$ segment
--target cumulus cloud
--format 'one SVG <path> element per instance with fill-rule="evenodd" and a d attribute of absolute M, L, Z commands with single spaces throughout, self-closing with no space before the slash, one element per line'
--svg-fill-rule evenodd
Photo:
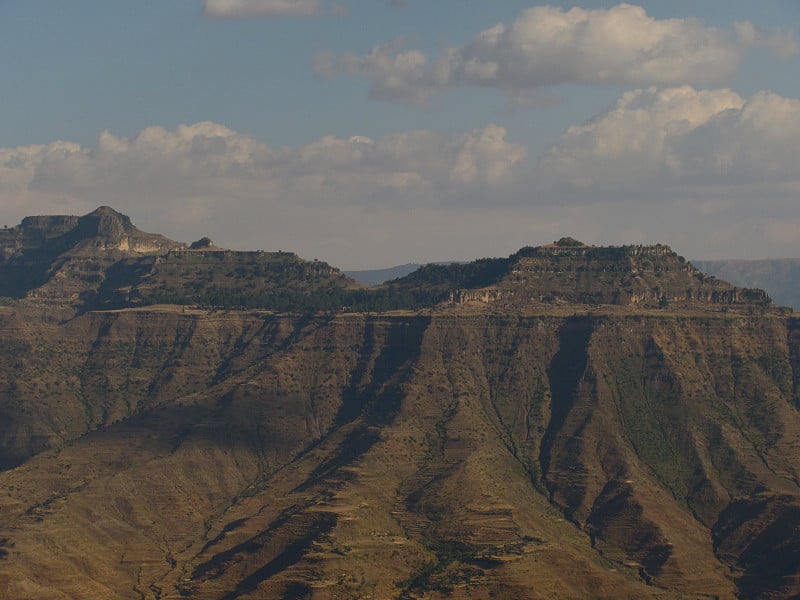
<path fill-rule="evenodd" d="M 296 224 L 297 215 L 317 215 L 322 228 L 333 213 L 374 211 L 445 210 L 457 202 L 476 202 L 492 192 L 500 193 L 512 184 L 516 167 L 526 156 L 526 148 L 508 141 L 502 127 L 489 126 L 460 134 L 444 135 L 421 129 L 375 139 L 359 135 L 348 138 L 325 137 L 301 146 L 275 148 L 215 123 L 206 122 L 169 129 L 150 126 L 131 139 L 104 132 L 91 148 L 68 142 L 0 149 L 0 217 L 12 223 L 30 212 L 83 212 L 103 203 L 141 217 L 138 221 L 154 230 L 163 231 L 186 241 L 200 236 L 212 225 L 227 233 L 227 244 L 241 236 L 245 247 L 264 247 L 253 238 L 265 232 L 283 237 L 282 248 L 289 249 L 292 237 L 278 219 L 294 221 L 295 233 L 312 229 Z"/>
<path fill-rule="evenodd" d="M 215 18 L 273 17 L 278 16 L 298 16 L 307 17 L 322 14 L 322 6 L 320 0 L 205 0 L 204 11 L 207 16 Z"/>
<path fill-rule="evenodd" d="M 759 92 L 747 100 L 727 89 L 697 90 L 688 85 L 677 88 L 660 89 L 653 87 L 626 92 L 610 109 L 584 124 L 570 127 L 540 160 L 539 171 L 554 189 L 618 190 L 637 189 L 644 185 L 681 186 L 738 185 L 745 187 L 767 182 L 772 189 L 800 180 L 796 158 L 800 149 L 800 100 L 785 98 L 770 92 Z"/>
<path fill-rule="evenodd" d="M 509 140 L 504 128 L 494 125 L 448 136 L 423 129 L 381 137 L 324 137 L 299 146 L 275 147 L 215 123 L 198 123 L 170 129 L 151 127 L 128 139 L 105 131 L 90 148 L 62 140 L 44 145 L 0 148 L 0 219 L 10 226 L 29 213 L 85 213 L 104 203 L 131 215 L 139 226 L 188 242 L 205 234 L 226 247 L 292 250 L 348 267 L 377 267 L 406 262 L 507 254 L 523 244 L 543 243 L 568 234 L 595 244 L 662 240 L 690 257 L 800 255 L 798 208 L 800 180 L 796 165 L 800 149 L 800 101 L 763 91 L 746 98 L 728 89 L 702 90 L 685 85 L 675 88 L 642 88 L 625 93 L 612 106 L 585 123 L 570 127 L 539 157 L 528 156 L 526 148 Z"/>
<path fill-rule="evenodd" d="M 585 227 L 599 236 L 634 227 L 648 235 L 644 239 L 658 239 L 670 243 L 691 257 L 731 257 L 800 256 L 797 209 L 800 198 L 800 176 L 796 158 L 800 152 L 800 101 L 763 91 L 746 98 L 726 89 L 702 90 L 686 86 L 663 89 L 653 87 L 625 92 L 612 107 L 583 124 L 570 127 L 538 160 L 531 186 L 542 204 L 565 204 L 578 209 L 577 223 L 591 215 L 595 222 Z"/>
<path fill-rule="evenodd" d="M 369 79 L 372 83 L 370 97 L 376 99 L 417 103 L 425 102 L 436 89 L 446 87 L 446 80 L 438 80 L 433 67 L 429 66 L 427 56 L 418 50 L 397 51 L 402 44 L 402 39 L 391 43 L 374 47 L 369 54 L 362 56 L 351 54 L 345 54 L 336 66 L 334 55 L 323 52 L 320 56 L 325 58 L 325 71 L 323 74 L 316 64 L 322 61 L 315 57 L 315 72 L 329 76 L 335 74 L 337 68 L 342 68 L 349 74 Z"/>
<path fill-rule="evenodd" d="M 755 27 L 752 23 L 746 22 L 738 22 L 734 24 L 734 29 L 741 43 L 746 46 L 750 46 L 766 48 L 781 58 L 787 59 L 800 53 L 800 43 L 796 37 L 792 32 L 786 30 L 768 31 Z"/>
<path fill-rule="evenodd" d="M 647 15 L 643 7 L 621 4 L 613 8 L 590 10 L 575 8 L 565 11 L 553 6 L 540 6 L 525 10 L 510 24 L 501 23 L 483 31 L 463 46 L 445 49 L 434 61 L 418 50 L 402 50 L 397 43 L 376 46 L 366 55 L 345 54 L 338 59 L 338 70 L 372 82 L 371 96 L 380 99 L 416 103 L 424 102 L 438 91 L 461 86 L 493 87 L 517 95 L 527 90 L 568 83 L 642 85 L 715 84 L 723 81 L 736 70 L 744 47 L 764 44 L 784 54 L 793 52 L 794 37 L 784 35 L 774 35 L 759 31 L 748 22 L 736 24 L 735 32 L 708 27 L 696 19 L 656 19 Z"/>

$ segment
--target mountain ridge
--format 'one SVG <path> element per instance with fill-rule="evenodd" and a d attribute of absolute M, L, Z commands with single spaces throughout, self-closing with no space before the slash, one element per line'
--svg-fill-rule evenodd
<path fill-rule="evenodd" d="M 506 258 L 484 258 L 472 262 L 421 266 L 415 272 L 368 289 L 322 261 L 304 261 L 291 252 L 236 252 L 215 247 L 207 237 L 189 246 L 157 235 L 140 232 L 127 217 L 108 207 L 102 207 L 82 217 L 29 217 L 0 237 L 0 296 L 25 299 L 78 312 L 93 309 L 111 309 L 159 303 L 278 310 L 308 310 L 360 311 L 431 308 L 443 302 L 464 302 L 468 300 L 501 301 L 503 311 L 529 304 L 556 303 L 662 306 L 667 303 L 768 306 L 771 299 L 762 291 L 742 289 L 704 275 L 663 244 L 593 247 L 568 237 L 547 245 L 523 248 Z"/>
<path fill-rule="evenodd" d="M 699 272 L 666 246 L 591 247 L 572 240 L 522 249 L 508 257 L 429 267 L 378 288 L 361 288 L 332 267 L 287 253 L 236 253 L 205 244 L 139 257 L 90 236 L 86 251 L 102 267 L 92 289 L 53 317 L 64 296 L 22 298 L 0 308 L 0 497 L 0 596 L 35 598 L 532 598 L 791 598 L 800 593 L 800 318 L 771 304 L 763 292 L 738 288 Z M 125 223 L 110 213 L 93 231 L 125 236 Z M 81 270 L 56 270 L 66 289 L 85 284 Z M 147 303 L 148 294 L 185 293 L 178 303 Z M 341 305 L 359 297 L 373 302 L 371 309 Z M 263 298 L 271 307 L 242 307 L 250 298 Z M 76 223 L 56 220 L 54 227 L 72 231 Z M 290 310 L 275 308 L 282 297 Z"/>

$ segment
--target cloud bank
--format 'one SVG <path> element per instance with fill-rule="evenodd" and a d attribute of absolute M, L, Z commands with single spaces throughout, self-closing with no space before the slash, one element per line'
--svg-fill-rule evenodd
<path fill-rule="evenodd" d="M 800 100 L 785 98 L 770 92 L 759 92 L 747 100 L 730 90 L 696 90 L 688 85 L 677 88 L 661 89 L 654 87 L 627 92 L 608 110 L 584 124 L 570 127 L 539 161 L 538 169 L 555 190 L 616 191 L 632 190 L 638 193 L 643 187 L 700 187 L 717 185 L 744 186 L 762 185 L 774 190 L 798 182 L 797 153 L 800 149 Z"/>
<path fill-rule="evenodd" d="M 763 45 L 787 57 L 797 52 L 797 41 L 789 34 L 771 34 L 758 30 L 748 22 L 738 23 L 732 32 L 706 26 L 697 19 L 656 19 L 648 16 L 642 7 L 622 3 L 614 8 L 590 10 L 575 8 L 566 11 L 550 6 L 533 7 L 524 11 L 510 24 L 501 23 L 483 31 L 463 46 L 445 49 L 434 61 L 418 50 L 401 50 L 396 43 L 375 46 L 367 55 L 346 54 L 339 57 L 336 66 L 339 71 L 369 80 L 372 84 L 370 96 L 378 99 L 422 104 L 437 93 L 447 89 L 465 86 L 498 88 L 512 95 L 529 90 L 566 83 L 641 85 L 719 84 L 736 71 L 743 48 Z"/>
<path fill-rule="evenodd" d="M 405 262 L 507 254 L 523 244 L 542 243 L 569 233 L 595 243 L 646 241 L 670 242 L 680 251 L 692 257 L 800 255 L 798 204 L 800 200 L 800 174 L 795 167 L 800 150 L 800 101 L 764 91 L 745 98 L 728 89 L 704 90 L 684 86 L 673 88 L 643 88 L 624 93 L 615 104 L 585 123 L 568 127 L 542 155 L 534 157 L 496 124 L 449 136 L 422 129 L 383 137 L 325 137 L 300 146 L 274 147 L 215 123 L 205 122 L 168 129 L 153 126 L 128 139 L 105 131 L 91 148 L 60 140 L 46 145 L 0 148 L 0 218 L 9 225 L 32 213 L 85 213 L 104 203 L 131 215 L 140 226 L 187 242 L 208 234 L 218 243 L 229 247 L 295 250 L 307 257 L 320 257 L 345 267 L 376 267 Z"/>
<path fill-rule="evenodd" d="M 328 247 L 337 238 L 346 246 L 362 246 L 364 238 L 380 230 L 378 214 L 384 215 L 386 235 L 399 235 L 391 221 L 402 212 L 407 219 L 417 210 L 448 210 L 461 202 L 476 203 L 493 194 L 503 195 L 513 182 L 518 164 L 526 157 L 526 148 L 506 140 L 506 131 L 494 125 L 450 136 L 424 130 L 407 132 L 376 139 L 360 136 L 347 138 L 325 137 L 301 146 L 275 148 L 218 124 L 204 122 L 174 128 L 148 127 L 131 139 L 104 132 L 92 148 L 60 140 L 51 144 L 0 149 L 0 216 L 7 225 L 18 222 L 21 216 L 34 213 L 84 213 L 104 203 L 130 214 L 141 227 L 187 241 L 210 233 L 218 243 L 241 248 L 294 249 L 321 257 L 337 257 Z"/>

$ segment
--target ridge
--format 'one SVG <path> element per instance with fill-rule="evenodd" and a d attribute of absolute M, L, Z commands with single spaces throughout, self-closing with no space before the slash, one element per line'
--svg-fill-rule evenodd
<path fill-rule="evenodd" d="M 87 310 L 128 308 L 156 304 L 187 305 L 231 309 L 253 308 L 284 312 L 372 312 L 430 309 L 485 310 L 514 313 L 568 306 L 687 310 L 769 310 L 772 301 L 763 290 L 737 287 L 703 273 L 666 245 L 591 246 L 569 236 L 545 245 L 524 247 L 505 258 L 481 258 L 468 263 L 428 264 L 401 278 L 375 286 L 361 285 L 324 261 L 305 261 L 292 252 L 228 251 L 204 237 L 189 245 L 137 229 L 129 217 L 106 205 L 80 217 L 59 215 L 25 217 L 19 226 L 0 232 L 0 296 L 61 308 L 73 314 Z"/>

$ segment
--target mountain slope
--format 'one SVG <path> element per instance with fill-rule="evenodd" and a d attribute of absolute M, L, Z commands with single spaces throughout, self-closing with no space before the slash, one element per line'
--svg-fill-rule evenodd
<path fill-rule="evenodd" d="M 29 298 L 0 308 L 0 513 L 0 596 L 32 598 L 620 598 L 791 598 L 800 594 L 800 323 L 792 313 L 771 307 L 767 295 L 704 276 L 665 246 L 593 248 L 565 238 L 556 244 L 523 249 L 507 258 L 431 267 L 373 289 L 359 288 L 326 265 L 268 253 L 229 253 L 206 244 L 193 250 L 172 249 L 154 256 L 120 256 L 106 271 L 83 308 L 59 320 Z M 192 301 L 208 296 L 210 283 L 247 297 L 274 298 L 288 290 L 308 304 L 295 311 L 225 309 L 220 305 L 147 305 L 153 290 L 184 290 Z M 312 310 L 324 289 L 397 307 L 424 301 L 424 308 L 384 311 Z M 105 246 L 87 254 L 105 256 Z"/>
<path fill-rule="evenodd" d="M 418 269 L 423 265 L 415 263 L 407 263 L 407 264 L 381 269 L 355 270 L 346 270 L 344 273 L 361 283 L 369 285 L 378 285 L 383 283 L 392 279 L 403 277 Z"/>
<path fill-rule="evenodd" d="M 183 353 L 149 368 L 167 401 L 0 475 L 3 487 L 14 492 L 0 501 L 0 536 L 6 556 L 0 562 L 0 589 L 42 597 L 138 597 L 245 597 L 249 594 L 363 597 L 411 597 L 424 591 L 542 597 L 557 590 L 572 595 L 651 597 L 655 594 L 734 596 L 787 597 L 799 590 L 794 556 L 764 571 L 762 556 L 798 547 L 796 530 L 783 526 L 798 514 L 798 327 L 793 321 L 776 317 L 651 315 L 554 317 L 342 317 L 310 320 L 231 313 L 223 315 L 164 315 L 157 326 L 182 339 Z M 155 325 L 151 311 L 79 318 L 102 320 L 104 355 L 118 364 L 104 367 L 107 402 L 136 399 L 133 357 L 155 342 L 146 332 Z M 219 357 L 208 352 L 227 338 Z M 139 376 L 143 393 L 154 379 Z"/>

